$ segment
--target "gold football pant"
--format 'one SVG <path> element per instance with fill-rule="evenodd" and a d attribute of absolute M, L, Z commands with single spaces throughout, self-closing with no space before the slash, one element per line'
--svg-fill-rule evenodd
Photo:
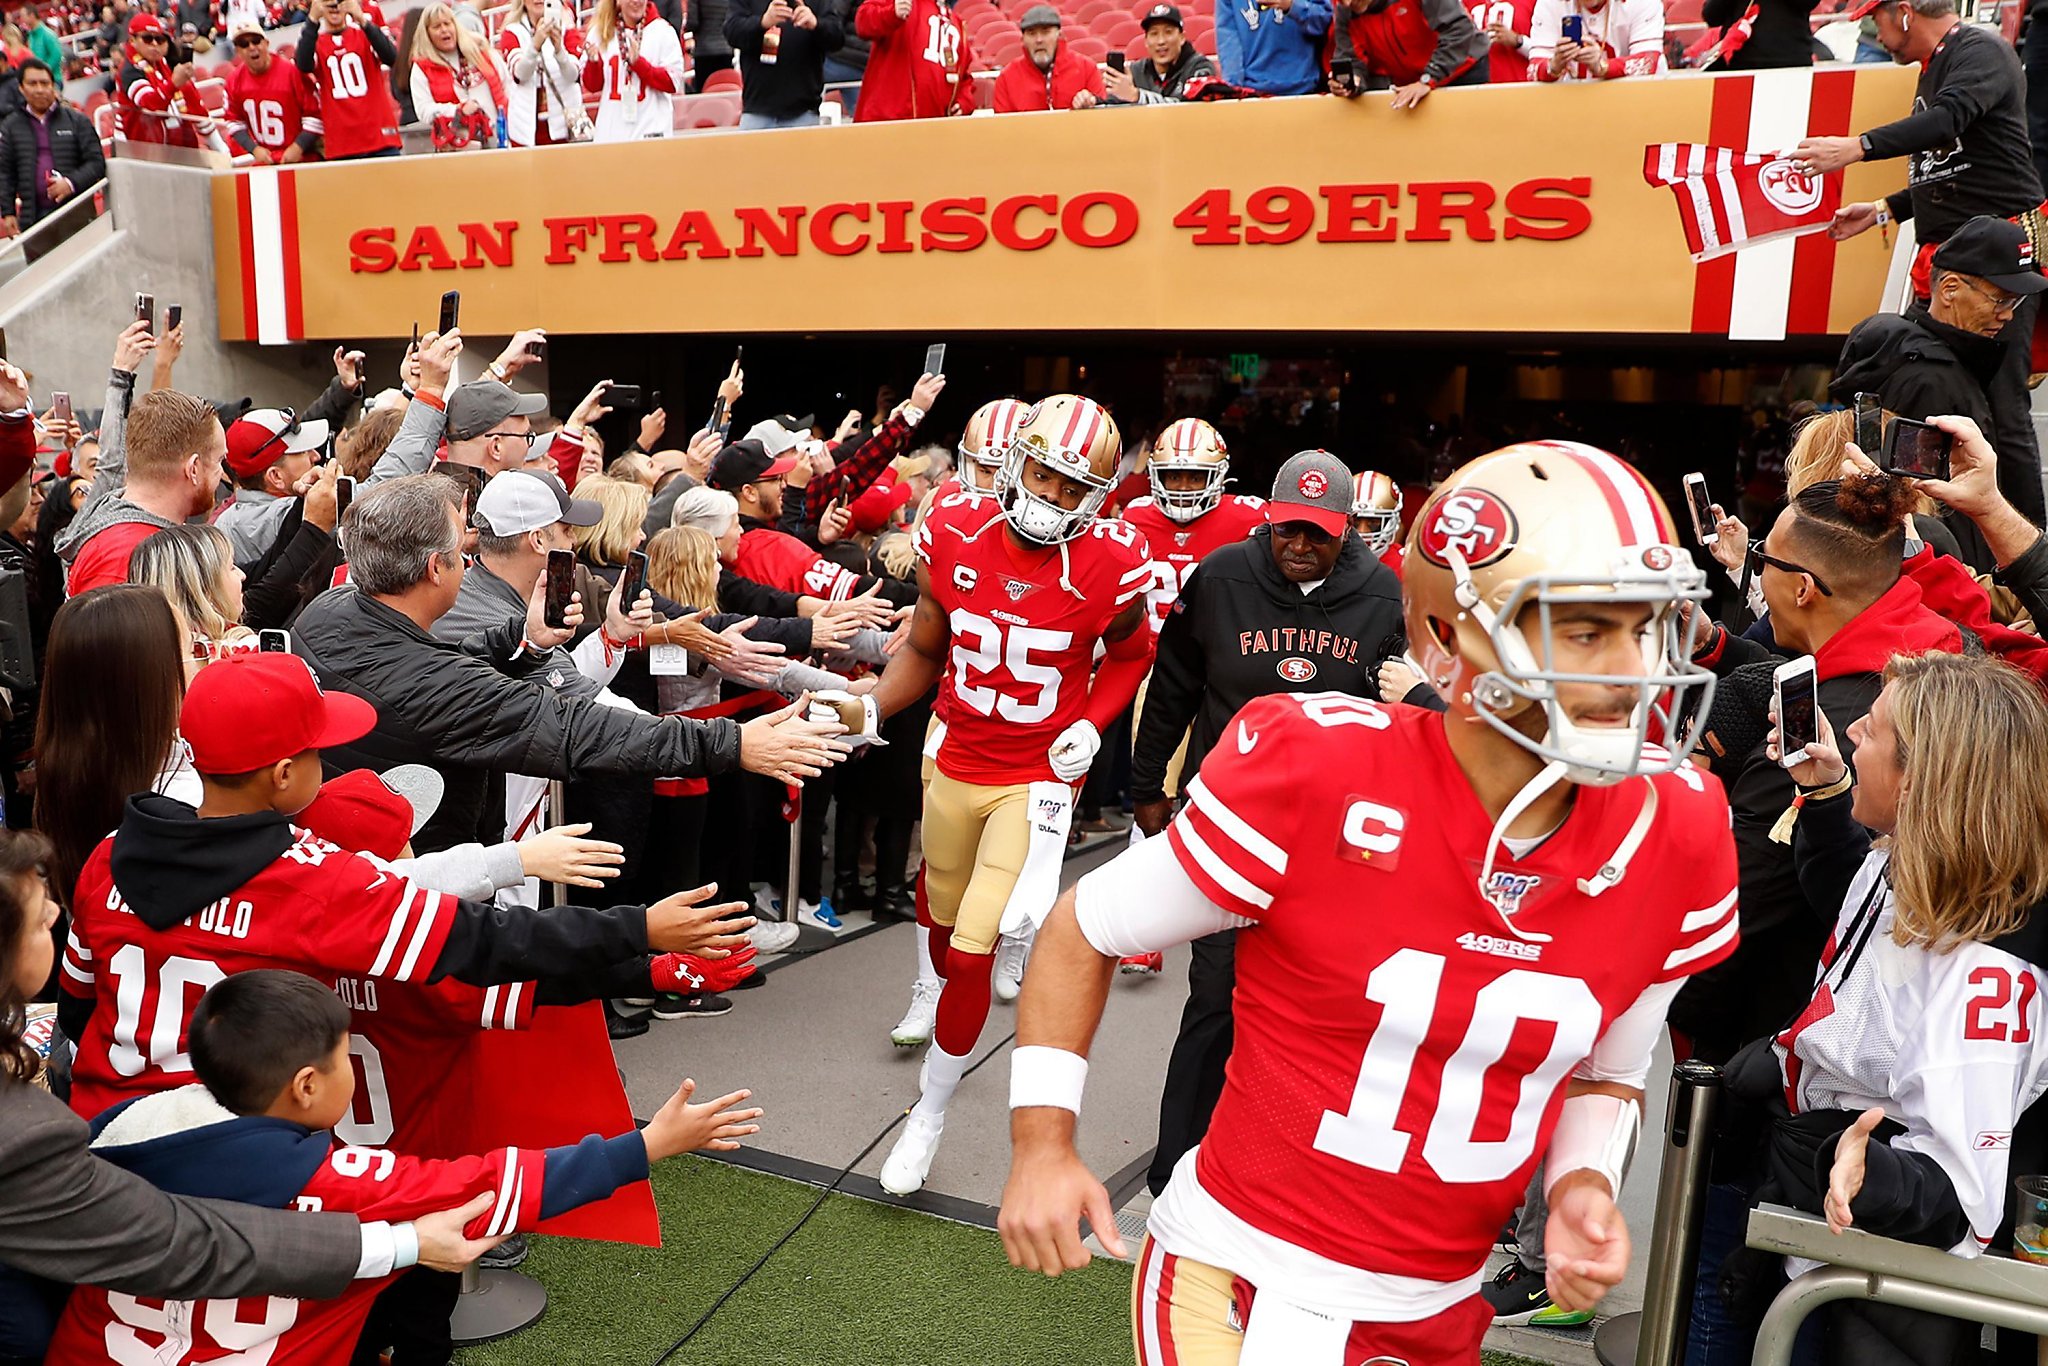
<path fill-rule="evenodd" d="M 952 949 L 969 954 L 993 954 L 997 944 L 1000 924 L 1030 850 L 1030 784 L 981 786 L 964 783 L 935 771 L 927 787 L 923 816 L 926 900 L 932 921 L 952 929 Z"/>

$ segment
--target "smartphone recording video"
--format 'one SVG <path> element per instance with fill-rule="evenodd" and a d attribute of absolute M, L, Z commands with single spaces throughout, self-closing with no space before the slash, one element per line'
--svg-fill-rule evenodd
<path fill-rule="evenodd" d="M 1854 439 L 1859 448 L 1868 459 L 1877 460 L 1882 446 L 1883 418 L 1881 403 L 1877 395 L 1858 391 L 1853 397 Z"/>
<path fill-rule="evenodd" d="M 929 345 L 922 373 L 935 376 L 943 376 L 946 347 L 944 343 Z"/>
<path fill-rule="evenodd" d="M 154 332 L 155 300 L 153 294 L 138 292 L 135 297 L 135 320 L 145 324 L 146 330 Z"/>
<path fill-rule="evenodd" d="M 546 573 L 546 582 L 543 609 L 545 623 L 552 628 L 563 629 L 567 627 L 567 614 L 574 592 L 576 558 L 573 551 L 557 549 L 549 552 Z"/>
<path fill-rule="evenodd" d="M 1713 515 L 1711 498 L 1708 493 L 1703 475 L 1697 472 L 1687 474 L 1683 481 L 1689 510 L 1698 544 L 1703 547 L 1713 544 L 1716 539 L 1716 520 Z"/>
<path fill-rule="evenodd" d="M 444 334 L 459 329 L 460 290 L 451 290 L 444 293 L 441 297 L 438 332 Z"/>
<path fill-rule="evenodd" d="M 648 569 L 648 556 L 644 551 L 634 550 L 629 553 L 620 600 L 621 611 L 630 614 L 647 585 Z"/>
<path fill-rule="evenodd" d="M 1809 656 L 1780 667 L 1773 675 L 1774 703 L 1779 722 L 1780 764 L 1788 769 L 1808 758 L 1807 747 L 1819 740 L 1816 673 L 1813 659 Z"/>
<path fill-rule="evenodd" d="M 1895 418 L 1886 432 L 1879 464 L 1889 472 L 1917 478 L 1946 479 L 1949 473 L 1953 439 L 1950 434 L 1921 421 L 1905 418 Z"/>

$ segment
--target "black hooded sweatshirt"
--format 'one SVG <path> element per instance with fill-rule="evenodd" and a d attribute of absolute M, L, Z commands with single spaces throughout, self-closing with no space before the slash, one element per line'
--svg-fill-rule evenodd
<path fill-rule="evenodd" d="M 1327 578 L 1309 593 L 1283 575 L 1273 558 L 1270 528 L 1260 527 L 1247 540 L 1215 550 L 1192 571 L 1163 626 L 1134 749 L 1131 789 L 1134 802 L 1162 798 L 1167 766 L 1184 733 L 1189 745 L 1180 780 L 1184 788 L 1236 712 L 1252 699 L 1277 692 L 1340 692 L 1377 700 L 1376 666 L 1404 649 L 1400 582 L 1351 532 Z"/>
<path fill-rule="evenodd" d="M 285 816 L 272 812 L 202 819 L 192 807 L 168 797 L 147 793 L 130 797 L 119 829 L 111 836 L 110 871 L 127 908 L 153 930 L 162 931 L 235 894 L 260 874 L 304 881 L 309 907 L 327 904 L 323 886 L 338 874 L 335 859 L 309 865 L 284 857 L 298 837 Z M 648 988 L 646 908 L 626 905 L 607 909 L 501 907 L 446 897 L 454 909 L 449 934 L 425 981 L 452 977 L 476 987 L 539 980 L 538 1004 L 563 1004 Z M 60 1024 L 69 1038 L 80 1039 L 94 1000 L 65 993 L 60 1000 Z"/>

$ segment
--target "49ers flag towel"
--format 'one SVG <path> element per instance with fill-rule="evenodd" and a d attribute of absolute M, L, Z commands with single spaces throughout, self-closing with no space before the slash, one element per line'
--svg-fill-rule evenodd
<path fill-rule="evenodd" d="M 1647 146 L 1644 173 L 1648 184 L 1668 186 L 1675 195 L 1694 262 L 1703 262 L 1750 245 L 1824 230 L 1841 203 L 1842 188 L 1839 176 L 1809 176 L 1798 170 L 1788 154 L 1779 152 L 1741 152 L 1728 148 L 1686 143 L 1666 143 Z"/>

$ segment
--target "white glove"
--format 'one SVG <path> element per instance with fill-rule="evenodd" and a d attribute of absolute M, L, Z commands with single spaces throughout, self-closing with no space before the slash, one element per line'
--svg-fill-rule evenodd
<path fill-rule="evenodd" d="M 812 722 L 836 721 L 845 726 L 849 736 L 875 737 L 878 733 L 880 721 L 878 710 L 871 694 L 857 696 L 839 689 L 814 691 L 805 718 Z"/>
<path fill-rule="evenodd" d="M 1101 737 L 1095 726 L 1087 720 L 1080 720 L 1067 727 L 1049 748 L 1048 759 L 1055 776 L 1066 782 L 1078 781 L 1088 773 L 1101 744 Z"/>

